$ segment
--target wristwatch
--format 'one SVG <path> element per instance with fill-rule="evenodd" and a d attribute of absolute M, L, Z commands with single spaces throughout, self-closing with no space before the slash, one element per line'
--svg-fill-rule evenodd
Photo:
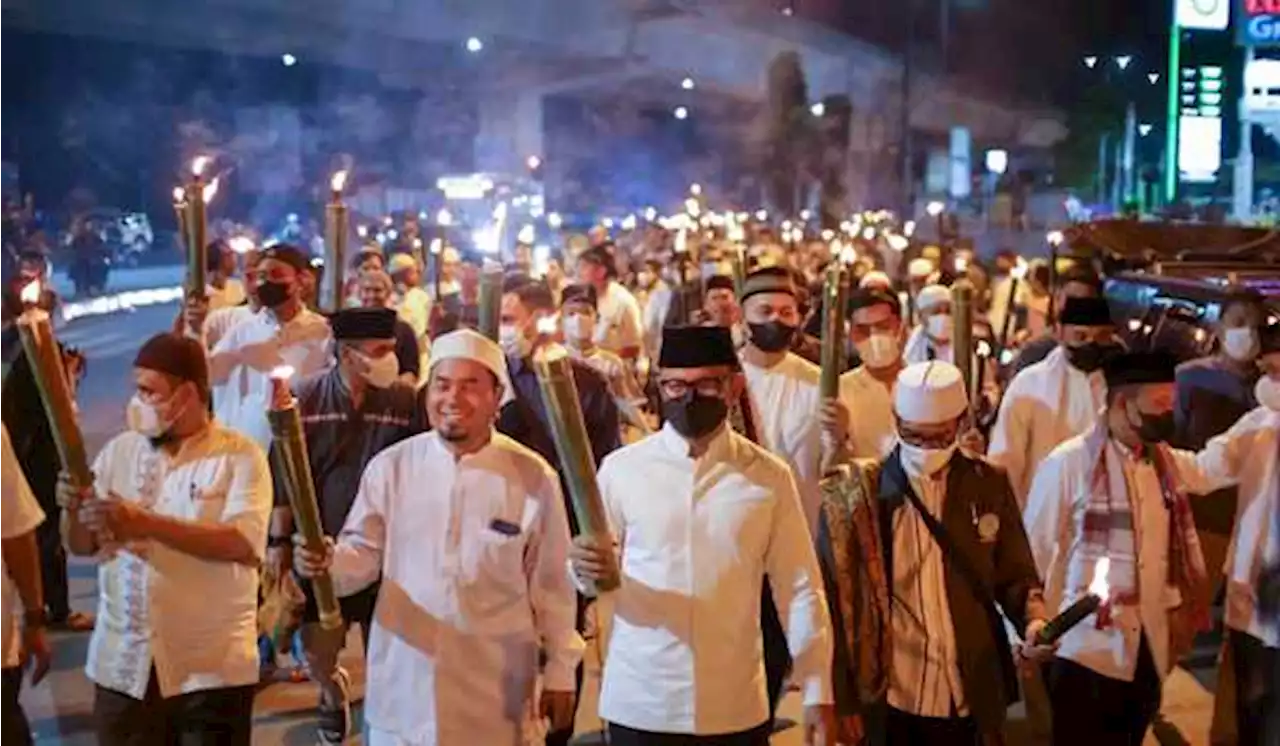
<path fill-rule="evenodd" d="M 47 611 L 42 608 L 38 609 L 28 610 L 24 612 L 24 628 L 29 629 L 42 628 L 47 626 Z"/>

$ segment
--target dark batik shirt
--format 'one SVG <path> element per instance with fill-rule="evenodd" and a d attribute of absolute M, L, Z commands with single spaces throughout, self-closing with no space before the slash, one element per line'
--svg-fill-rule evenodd
<path fill-rule="evenodd" d="M 398 383 L 387 389 L 367 388 L 360 412 L 352 411 L 351 398 L 336 367 L 304 380 L 294 387 L 304 429 L 323 527 L 326 535 L 337 536 L 352 506 L 365 466 L 381 450 L 406 438 L 420 430 L 413 387 Z M 288 498 L 277 491 L 277 504 L 283 504 Z"/>

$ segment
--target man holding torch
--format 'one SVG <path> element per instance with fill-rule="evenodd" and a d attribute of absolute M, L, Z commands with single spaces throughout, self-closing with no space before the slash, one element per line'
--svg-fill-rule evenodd
<path fill-rule="evenodd" d="M 368 463 L 342 533 L 321 553 L 296 548 L 296 567 L 304 577 L 328 571 L 340 596 L 356 593 L 382 578 L 371 631 L 366 707 L 369 746 L 416 746 L 472 743 L 490 746 L 520 746 L 523 724 L 533 712 L 550 719 L 553 730 L 572 726 L 574 673 L 584 646 L 574 627 L 575 598 L 567 572 L 569 530 L 556 472 L 535 453 L 493 430 L 497 410 L 512 394 L 505 357 L 497 344 L 466 328 L 436 339 L 426 387 L 427 412 L 434 429 L 384 449 Z M 546 657 L 540 702 L 533 702 L 540 650 Z"/>
<path fill-rule="evenodd" d="M 93 463 L 94 486 L 81 489 L 65 474 L 60 477 L 59 500 L 65 507 L 69 548 L 78 555 L 99 555 L 97 622 L 90 642 L 86 673 L 95 684 L 93 718 L 98 744 L 117 746 L 174 738 L 184 743 L 212 743 L 248 746 L 259 667 L 257 636 L 258 567 L 266 545 L 272 486 L 264 453 L 251 439 L 216 422 L 209 415 L 209 377 L 204 351 L 199 341 L 164 332 L 143 344 L 134 361 L 135 393 L 128 407 L 129 430 L 108 441 Z"/>

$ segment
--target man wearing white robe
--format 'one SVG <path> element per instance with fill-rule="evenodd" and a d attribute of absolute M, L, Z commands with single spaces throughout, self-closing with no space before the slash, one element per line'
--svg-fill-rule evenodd
<path fill-rule="evenodd" d="M 893 399 L 896 380 L 904 365 L 901 357 L 903 333 L 901 307 L 895 294 L 885 289 L 860 288 L 851 298 L 852 314 L 850 328 L 850 336 L 862 362 L 860 366 L 840 376 L 840 401 L 850 413 L 856 412 L 858 416 L 849 418 L 848 455 L 857 458 L 868 458 L 878 461 L 887 457 L 897 443 Z"/>
<path fill-rule="evenodd" d="M 499 406 L 511 393 L 505 358 L 497 344 L 465 328 L 437 338 L 428 374 L 427 411 L 435 430 L 410 438 L 379 453 L 368 465 L 344 530 L 323 555 L 297 548 L 298 570 L 309 577 L 328 568 L 340 596 L 355 592 L 383 577 L 369 643 L 369 664 L 365 712 L 369 746 L 451 746 L 455 744 L 521 746 L 528 722 L 545 715 L 555 730 L 572 722 L 575 676 L 583 645 L 575 629 L 575 595 L 565 570 L 570 540 L 557 474 L 539 455 L 492 429 Z M 546 656 L 540 702 L 534 701 L 540 651 Z"/>
<path fill-rule="evenodd" d="M 1061 313 L 1058 328 L 1059 346 L 1044 360 L 1025 369 L 1011 381 L 1001 403 L 988 451 L 988 459 L 1006 470 L 1020 504 L 1025 505 L 1036 467 L 1060 443 L 1091 428 L 1104 404 L 1105 386 L 1100 368 L 1106 357 L 1120 351 L 1107 303 L 1103 298 L 1070 298 Z"/>

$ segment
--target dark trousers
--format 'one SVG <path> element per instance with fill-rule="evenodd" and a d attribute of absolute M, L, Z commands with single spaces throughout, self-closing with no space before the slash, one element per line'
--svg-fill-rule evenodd
<path fill-rule="evenodd" d="M 1057 657 L 1051 664 L 1047 684 L 1052 707 L 1053 739 L 1054 746 L 1141 746 L 1161 703 L 1161 685 L 1145 636 L 1139 643 L 1139 657 L 1133 682 L 1126 682 L 1101 675 L 1072 661 Z"/>
<path fill-rule="evenodd" d="M 1258 638 L 1236 630 L 1228 629 L 1228 640 L 1231 648 L 1236 697 L 1237 739 L 1238 746 L 1263 746 L 1267 716 L 1280 707 L 1280 694 L 1277 690 L 1277 667 L 1280 663 L 1280 651 L 1274 648 L 1266 648 Z"/>
<path fill-rule="evenodd" d="M 612 723 L 608 724 L 608 743 L 612 746 L 768 746 L 772 723 L 767 722 L 748 730 L 734 733 L 711 735 L 698 735 L 661 733 L 638 730 Z"/>
<path fill-rule="evenodd" d="M 565 729 L 549 732 L 545 739 L 545 746 L 567 746 L 574 735 L 574 727 L 572 719 L 570 726 Z M 586 612 L 591 599 L 577 593 L 576 628 L 580 633 L 585 629 Z M 576 720 L 576 711 L 581 698 L 581 692 L 584 668 L 580 661 L 575 671 L 575 693 L 574 712 Z"/>
<path fill-rule="evenodd" d="M 67 559 L 60 531 L 60 508 L 55 504 L 51 507 L 46 505 L 42 506 L 47 518 L 36 530 L 41 566 L 41 574 L 43 589 L 49 620 L 53 622 L 63 622 L 71 612 L 69 601 Z"/>
<path fill-rule="evenodd" d="M 775 715 L 781 697 L 784 684 L 792 663 L 787 643 L 786 635 L 770 590 L 769 581 L 766 575 L 763 589 L 761 607 L 761 623 L 763 652 L 770 717 Z"/>
<path fill-rule="evenodd" d="M 140 700 L 99 686 L 95 688 L 93 713 L 96 735 L 100 746 L 250 746 L 255 686 L 231 687 L 194 692 L 165 699 L 160 696 L 154 669 L 144 699 Z"/>
<path fill-rule="evenodd" d="M 952 717 L 942 718 L 918 716 L 891 707 L 887 709 L 885 721 L 885 746 L 975 746 L 979 743 L 977 726 L 971 717 Z"/>
<path fill-rule="evenodd" d="M 19 698 L 23 676 L 23 670 L 21 666 L 2 669 L 2 690 L 3 703 L 0 707 L 0 740 L 4 745 L 29 746 L 33 741 L 28 722 L 19 703 Z"/>

